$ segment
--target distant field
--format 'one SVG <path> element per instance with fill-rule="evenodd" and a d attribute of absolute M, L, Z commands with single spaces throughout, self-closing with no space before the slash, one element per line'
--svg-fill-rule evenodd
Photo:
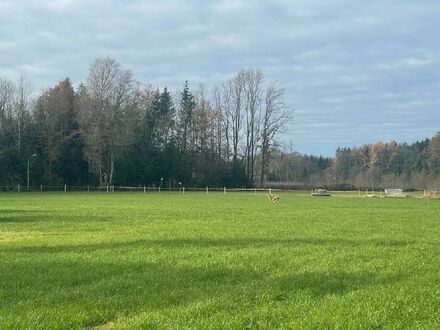
<path fill-rule="evenodd" d="M 306 194 L 282 194 L 279 203 L 271 204 L 265 196 L 251 193 L 185 193 L 3 193 L 0 197 L 0 328 L 52 329 L 91 328 L 218 328 L 410 328 L 434 329 L 440 327 L 440 201 L 413 199 L 358 199 L 356 194 L 342 194 L 328 198 L 312 198 Z"/>

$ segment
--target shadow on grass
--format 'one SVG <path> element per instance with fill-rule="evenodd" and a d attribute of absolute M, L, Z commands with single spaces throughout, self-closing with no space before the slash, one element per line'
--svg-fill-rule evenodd
<path fill-rule="evenodd" d="M 280 239 L 249 238 L 225 239 L 201 239 L 174 239 L 152 240 L 118 241 L 89 244 L 67 245 L 43 246 L 11 247 L 3 249 L 8 251 L 22 253 L 67 253 L 72 252 L 91 253 L 97 251 L 104 250 L 147 249 L 160 247 L 174 249 L 178 249 L 198 247 L 203 248 L 232 248 L 236 249 L 268 247 L 274 245 L 295 246 L 308 245 L 337 247 L 353 247 L 362 246 L 385 247 L 403 247 L 415 244 L 415 241 L 381 239 L 364 239 L 320 238 L 302 238 Z"/>
<path fill-rule="evenodd" d="M 19 223 L 34 222 L 47 220 L 49 218 L 46 216 L 42 215 L 48 213 L 46 211 L 34 210 L 10 209 L 0 209 L 0 223 Z"/>
<path fill-rule="evenodd" d="M 315 298 L 321 298 L 327 295 L 342 295 L 352 291 L 360 290 L 375 285 L 381 285 L 399 282 L 400 278 L 394 275 L 380 276 L 378 274 L 366 272 L 346 272 L 342 271 L 336 272 L 318 272 L 307 272 L 289 275 L 278 280 L 278 288 L 280 292 L 274 299 L 280 301 L 285 300 L 291 294 L 295 292 L 301 291 L 305 292 Z"/>
<path fill-rule="evenodd" d="M 214 266 L 203 267 L 142 262 L 93 262 L 84 260 L 68 261 L 60 257 L 52 259 L 18 260 L 3 262 L 0 271 L 2 278 L 0 285 L 0 298 L 4 303 L 2 308 L 15 311 L 18 304 L 23 314 L 51 312 L 43 319 L 62 318 L 66 309 L 79 319 L 81 327 L 95 326 L 113 320 L 122 314 L 126 316 L 138 313 L 143 310 L 157 310 L 174 308 L 197 301 L 210 300 L 226 293 L 233 293 L 236 289 L 263 277 L 257 273 L 245 270 Z M 62 323 L 68 328 L 75 324 L 67 324 L 69 320 L 64 318 Z M 33 306 L 30 310 L 25 307 Z"/>
<path fill-rule="evenodd" d="M 4 302 L 3 308 L 7 310 L 20 310 L 21 318 L 41 312 L 43 322 L 57 322 L 61 320 L 66 327 L 91 327 L 113 321 L 121 316 L 130 317 L 146 310 L 153 311 L 168 310 L 191 304 L 195 302 L 215 301 L 219 308 L 226 308 L 232 302 L 248 305 L 266 303 L 257 299 L 261 293 L 271 300 L 279 302 L 286 301 L 298 294 L 305 294 L 315 299 L 321 299 L 327 295 L 340 295 L 353 291 L 387 283 L 397 279 L 380 277 L 374 274 L 362 273 L 313 271 L 288 275 L 275 280 L 262 273 L 251 269 L 231 268 L 217 265 L 195 266 L 140 262 L 101 262 L 82 260 L 68 260 L 57 256 L 51 259 L 17 260 L 4 262 L 1 267 L 2 281 L 0 285 L 0 297 Z M 77 315 L 72 319 L 68 319 L 65 315 Z M 27 311 L 26 307 L 34 306 Z"/>
<path fill-rule="evenodd" d="M 43 211 L 37 210 L 32 210 L 14 209 L 0 209 L 0 214 L 18 213 L 36 213 L 41 212 Z"/>

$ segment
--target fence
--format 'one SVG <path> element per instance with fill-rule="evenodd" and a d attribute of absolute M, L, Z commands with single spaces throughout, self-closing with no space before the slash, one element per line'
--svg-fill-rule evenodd
<path fill-rule="evenodd" d="M 28 187 L 20 185 L 14 186 L 0 186 L 0 192 L 109 192 L 136 192 L 140 193 L 157 192 L 157 193 L 164 192 L 186 193 L 187 192 L 203 192 L 208 194 L 211 192 L 229 193 L 236 192 L 245 192 L 257 194 L 258 193 L 265 193 L 273 191 L 283 191 L 280 189 L 273 189 L 269 188 L 265 189 L 259 188 L 238 188 L 216 187 L 206 187 L 202 188 L 198 187 L 171 187 L 149 186 L 90 186 L 92 185 L 84 186 L 70 186 L 66 185 L 60 186 L 49 186 L 41 185 Z"/>
<path fill-rule="evenodd" d="M 83 192 L 96 193 L 101 192 L 109 193 L 116 192 L 139 193 L 179 193 L 183 194 L 187 193 L 196 192 L 209 194 L 210 193 L 236 193 L 238 192 L 252 194 L 265 194 L 273 192 L 279 193 L 310 194 L 311 190 L 294 190 L 290 189 L 262 188 L 238 188 L 216 187 L 171 187 L 149 186 L 94 186 L 90 185 L 84 186 L 71 186 L 67 185 L 59 186 L 48 186 L 42 185 L 29 187 L 20 185 L 14 186 L 0 186 L 0 192 L 17 192 L 21 193 L 32 192 Z M 329 190 L 330 194 L 341 195 L 348 194 L 352 195 L 356 194 L 360 197 L 377 195 L 381 198 L 384 194 L 382 190 L 367 190 L 356 189 L 358 190 L 346 191 Z"/>

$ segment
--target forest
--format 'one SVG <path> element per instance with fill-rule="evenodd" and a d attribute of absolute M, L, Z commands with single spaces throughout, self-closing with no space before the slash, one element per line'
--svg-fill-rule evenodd
<path fill-rule="evenodd" d="M 308 189 L 316 187 L 324 187 L 337 190 L 375 189 L 398 188 L 409 190 L 440 189 L 440 133 L 437 133 L 434 137 L 410 144 L 391 141 L 386 143 L 381 142 L 350 148 L 338 148 L 334 157 L 326 157 L 300 154 L 295 152 L 274 151 L 268 173 L 268 184 L 282 188 L 297 189 Z"/>
<path fill-rule="evenodd" d="M 337 149 L 334 158 L 300 154 L 291 150 L 287 152 L 280 141 L 280 135 L 292 126 L 293 111 L 284 102 L 284 91 L 278 83 L 267 81 L 261 71 L 256 69 L 243 69 L 224 82 L 210 89 L 202 84 L 194 89 L 185 81 L 181 91 L 171 92 L 165 87 L 161 89 L 137 82 L 132 72 L 123 68 L 112 57 L 97 58 L 91 65 L 86 79 L 76 89 L 68 78 L 36 95 L 30 82 L 23 76 L 16 81 L 0 77 L 0 186 L 58 186 L 113 185 L 124 186 L 205 187 L 261 187 L 268 186 L 295 189 L 307 189 L 320 186 L 335 189 L 345 189 L 397 187 L 408 189 L 427 189 L 437 186 L 440 172 L 440 133 L 429 139 L 413 143 L 379 142 L 358 147 Z"/>
<path fill-rule="evenodd" d="M 25 185 L 36 186 L 42 184 L 46 186 L 82 186 L 86 185 L 105 186 L 112 185 L 135 186 L 139 185 L 174 187 L 181 185 L 192 187 L 216 186 L 245 187 L 264 184 L 267 176 L 271 154 L 279 135 L 285 128 L 292 116 L 283 101 L 283 89 L 275 82 L 266 81 L 261 71 L 254 69 L 243 69 L 224 82 L 210 90 L 202 84 L 193 92 L 186 81 L 180 92 L 172 93 L 166 87 L 162 89 L 136 82 L 132 72 L 123 68 L 111 57 L 103 57 L 95 60 L 90 67 L 86 81 L 82 83 L 75 89 L 70 80 L 66 79 L 37 95 L 33 94 L 31 83 L 22 76 L 16 83 L 3 77 L 0 81 L 0 185 L 7 186 Z"/>

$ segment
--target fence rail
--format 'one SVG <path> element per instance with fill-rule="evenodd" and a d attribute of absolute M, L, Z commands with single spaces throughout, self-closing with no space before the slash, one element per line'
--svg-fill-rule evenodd
<path fill-rule="evenodd" d="M 170 187 L 148 186 L 94 186 L 90 185 L 84 186 L 71 186 L 67 185 L 59 186 L 49 186 L 41 185 L 28 187 L 20 185 L 16 185 L 14 186 L 0 186 L 0 192 L 18 192 L 22 193 L 31 192 L 109 192 L 107 193 L 116 192 L 134 192 L 141 193 L 158 192 L 156 193 L 165 192 L 183 193 L 192 192 L 204 192 L 208 194 L 212 192 L 223 193 L 245 192 L 254 194 L 261 193 L 279 192 L 290 193 L 310 193 L 312 190 L 300 190 L 271 188 L 239 188 L 217 187 Z M 382 190 L 361 190 L 341 191 L 333 190 L 329 193 L 341 194 L 339 193 L 357 193 L 360 195 L 371 193 L 378 193 Z"/>
<path fill-rule="evenodd" d="M 207 193 L 212 192 L 253 192 L 255 193 L 260 192 L 277 191 L 281 192 L 281 189 L 261 188 L 239 188 L 217 187 L 170 187 L 148 186 L 94 186 L 90 185 L 86 186 L 71 186 L 67 185 L 59 186 L 45 186 L 47 185 L 29 186 L 15 185 L 13 186 L 0 186 L 0 192 L 76 192 L 141 192 L 145 193 L 150 192 L 178 192 L 182 193 L 189 192 L 203 192 Z"/>

